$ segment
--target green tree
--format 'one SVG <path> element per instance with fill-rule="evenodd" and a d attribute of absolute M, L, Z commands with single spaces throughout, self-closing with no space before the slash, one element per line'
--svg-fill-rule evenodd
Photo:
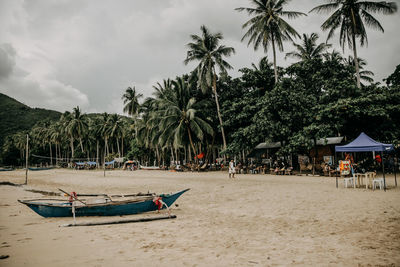
<path fill-rule="evenodd" d="M 298 16 L 307 15 L 301 12 L 287 11 L 283 10 L 284 7 L 290 0 L 251 0 L 250 2 L 253 7 L 244 7 L 236 8 L 237 12 L 246 11 L 252 18 L 245 23 L 242 27 L 248 29 L 242 38 L 242 42 L 245 38 L 249 38 L 248 45 L 253 44 L 256 51 L 261 44 L 263 47 L 265 52 L 267 52 L 269 46 L 272 46 L 275 77 L 275 83 L 278 83 L 278 74 L 276 60 L 276 45 L 280 51 L 283 52 L 283 42 L 288 40 L 293 41 L 292 36 L 299 37 L 299 35 L 296 30 L 287 23 L 282 17 L 286 17 L 290 19 L 300 17 Z"/>
<path fill-rule="evenodd" d="M 204 120 L 199 116 L 200 114 L 196 108 L 197 103 L 195 98 L 191 97 L 190 94 L 187 83 L 181 76 L 176 80 L 172 81 L 172 91 L 168 98 L 164 98 L 160 99 L 160 109 L 159 113 L 161 116 L 160 127 L 162 132 L 161 139 L 170 136 L 172 137 L 173 143 L 176 148 L 184 144 L 185 137 L 188 139 L 195 155 L 197 154 L 194 137 L 201 141 L 204 139 L 205 134 L 213 135 L 213 130 L 209 123 Z"/>
<path fill-rule="evenodd" d="M 143 97 L 143 94 L 137 93 L 135 87 L 128 87 L 122 97 L 124 105 L 123 111 L 124 113 L 128 113 L 134 119 L 135 127 L 135 133 L 137 133 L 137 129 L 136 125 L 138 116 L 140 111 L 140 106 L 139 99 Z"/>
<path fill-rule="evenodd" d="M 366 60 L 362 59 L 363 58 L 358 58 L 359 70 L 360 80 L 362 80 L 371 83 L 374 81 L 372 77 L 374 76 L 374 73 L 371 71 L 365 70 L 364 68 L 367 64 Z M 348 58 L 346 59 L 344 59 L 344 63 L 355 68 L 355 62 L 356 62 L 352 56 L 348 56 Z M 355 81 L 357 78 L 356 73 L 354 70 L 354 75 Z"/>
<path fill-rule="evenodd" d="M 186 44 L 189 49 L 187 53 L 187 57 L 184 61 L 185 65 L 192 61 L 199 61 L 199 63 L 195 70 L 197 73 L 199 86 L 202 90 L 204 92 L 212 87 L 215 100 L 217 111 L 223 142 L 223 149 L 226 150 L 227 146 L 222 117 L 221 115 L 217 89 L 217 82 L 216 67 L 218 67 L 221 72 L 226 72 L 227 69 L 232 69 L 231 65 L 223 58 L 229 56 L 235 52 L 234 48 L 225 46 L 219 44 L 223 37 L 221 33 L 212 34 L 203 24 L 201 27 L 201 36 L 195 35 L 191 35 L 193 42 Z"/>
<path fill-rule="evenodd" d="M 310 35 L 304 34 L 303 35 L 302 42 L 301 44 L 293 43 L 297 51 L 293 51 L 286 54 L 286 58 L 291 57 L 303 61 L 318 58 L 322 58 L 322 56 L 327 49 L 331 47 L 331 44 L 321 43 L 317 45 L 317 41 L 319 37 L 317 33 L 311 33 Z"/>
<path fill-rule="evenodd" d="M 84 151 L 82 140 L 83 137 L 86 133 L 88 129 L 88 123 L 87 119 L 86 114 L 82 114 L 80 109 L 77 105 L 77 107 L 73 108 L 73 112 L 69 115 L 68 123 L 66 126 L 66 130 L 70 138 L 71 148 L 72 154 L 72 158 L 74 158 L 74 148 L 73 144 L 75 139 L 79 141 L 81 149 L 82 154 Z"/>
<path fill-rule="evenodd" d="M 319 5 L 311 10 L 310 12 L 327 12 L 334 11 L 332 15 L 323 23 L 321 27 L 324 31 L 329 30 L 327 41 L 333 36 L 335 31 L 340 27 L 340 43 L 343 49 L 346 43 L 352 51 L 353 49 L 357 80 L 357 87 L 361 89 L 359 64 L 358 60 L 356 39 L 359 38 L 361 46 L 368 43 L 366 28 L 368 26 L 383 32 L 385 31 L 377 19 L 372 16 L 370 12 L 386 14 L 394 14 L 397 10 L 397 6 L 395 2 L 389 2 L 383 1 L 377 2 L 353 0 L 330 0 L 328 4 Z"/>

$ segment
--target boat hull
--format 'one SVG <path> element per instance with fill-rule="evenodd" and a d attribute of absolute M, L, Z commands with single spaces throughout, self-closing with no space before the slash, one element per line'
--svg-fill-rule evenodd
<path fill-rule="evenodd" d="M 93 205 L 79 206 L 75 207 L 75 216 L 107 216 L 128 215 L 141 213 L 158 210 L 158 208 L 151 199 L 146 201 L 127 203 L 112 203 L 101 205 Z M 71 203 L 67 202 L 55 205 L 50 205 L 43 202 L 31 200 L 30 201 L 20 200 L 18 201 L 26 205 L 42 217 L 73 217 Z M 190 189 L 186 189 L 171 195 L 163 196 L 162 200 L 166 205 L 170 206 L 184 193 Z"/>

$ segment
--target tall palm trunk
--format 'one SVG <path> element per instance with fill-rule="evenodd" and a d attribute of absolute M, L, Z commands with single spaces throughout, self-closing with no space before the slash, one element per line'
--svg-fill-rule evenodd
<path fill-rule="evenodd" d="M 196 151 L 192 138 L 191 133 L 189 127 L 187 127 L 188 134 L 190 143 L 192 147 L 193 151 L 195 155 L 195 162 L 197 166 L 198 164 L 197 151 Z"/>
<path fill-rule="evenodd" d="M 98 169 L 99 166 L 99 140 L 97 140 L 96 143 L 96 163 Z"/>
<path fill-rule="evenodd" d="M 191 162 L 192 160 L 192 155 L 191 150 L 189 145 L 188 148 L 188 162 Z"/>
<path fill-rule="evenodd" d="M 124 139 L 125 138 L 121 137 L 121 156 L 124 157 Z"/>
<path fill-rule="evenodd" d="M 175 162 L 173 150 L 173 146 L 171 146 L 171 156 L 172 162 Z"/>
<path fill-rule="evenodd" d="M 73 141 L 74 141 L 72 137 L 70 139 L 71 153 L 71 162 L 73 160 L 74 156 L 74 146 Z"/>
<path fill-rule="evenodd" d="M 84 153 L 83 144 L 81 136 L 79 139 L 80 141 L 81 152 Z"/>
<path fill-rule="evenodd" d="M 356 71 L 357 87 L 360 88 L 361 88 L 360 80 L 359 65 L 357 53 L 356 42 L 355 36 L 356 28 L 356 24 L 355 17 L 353 9 L 351 10 L 352 22 L 352 26 L 353 30 L 352 35 L 353 48 L 354 56 L 354 60 Z"/>
<path fill-rule="evenodd" d="M 120 158 L 121 156 L 119 144 L 118 138 L 116 138 L 117 143 L 118 155 Z"/>
<path fill-rule="evenodd" d="M 107 157 L 109 153 L 108 144 L 108 139 L 106 136 L 105 141 L 105 153 L 104 153 Z"/>
<path fill-rule="evenodd" d="M 272 34 L 272 41 L 273 57 L 274 72 L 275 80 L 275 84 L 278 83 L 278 75 L 277 71 L 276 56 L 276 51 L 274 37 Z"/>
<path fill-rule="evenodd" d="M 156 145 L 156 151 L 157 163 L 158 165 L 156 166 L 160 166 L 160 160 L 161 162 L 160 157 L 160 155 L 158 145 Z"/>
<path fill-rule="evenodd" d="M 219 103 L 218 98 L 216 82 L 216 76 L 215 71 L 214 69 L 213 82 L 213 88 L 215 99 L 217 109 L 217 113 L 219 120 L 223 142 L 223 149 L 226 150 L 227 146 L 225 135 L 222 118 L 221 116 Z"/>
<path fill-rule="evenodd" d="M 50 161 L 51 167 L 53 165 L 53 161 L 52 150 L 51 142 L 49 142 L 50 156 Z"/>

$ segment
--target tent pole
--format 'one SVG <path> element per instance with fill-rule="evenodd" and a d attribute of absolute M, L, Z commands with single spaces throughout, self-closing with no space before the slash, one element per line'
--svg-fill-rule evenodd
<path fill-rule="evenodd" d="M 384 186 L 384 191 L 386 191 L 386 184 L 385 175 L 384 164 L 383 153 L 381 150 L 381 156 L 382 162 L 381 160 L 383 174 Z"/>
<path fill-rule="evenodd" d="M 337 154 L 335 151 L 335 165 L 334 166 L 335 170 L 336 184 L 336 188 L 338 188 L 338 174 L 336 170 L 337 169 L 336 164 L 337 166 Z"/>

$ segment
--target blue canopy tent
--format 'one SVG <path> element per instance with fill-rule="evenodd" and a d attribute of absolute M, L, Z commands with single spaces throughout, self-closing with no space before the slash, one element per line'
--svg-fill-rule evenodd
<path fill-rule="evenodd" d="M 383 155 L 382 155 L 384 151 L 390 151 L 394 149 L 393 145 L 391 144 L 386 144 L 375 141 L 363 132 L 357 137 L 357 138 L 348 144 L 347 145 L 339 146 L 335 146 L 335 152 L 367 152 L 372 151 L 377 152 L 381 152 L 382 164 L 383 175 L 384 183 L 384 188 L 386 191 L 386 183 L 385 176 L 383 159 Z M 336 185 L 338 188 L 338 183 L 337 178 L 339 177 L 336 177 Z M 397 185 L 396 174 L 395 176 L 395 183 L 397 187 Z"/>

